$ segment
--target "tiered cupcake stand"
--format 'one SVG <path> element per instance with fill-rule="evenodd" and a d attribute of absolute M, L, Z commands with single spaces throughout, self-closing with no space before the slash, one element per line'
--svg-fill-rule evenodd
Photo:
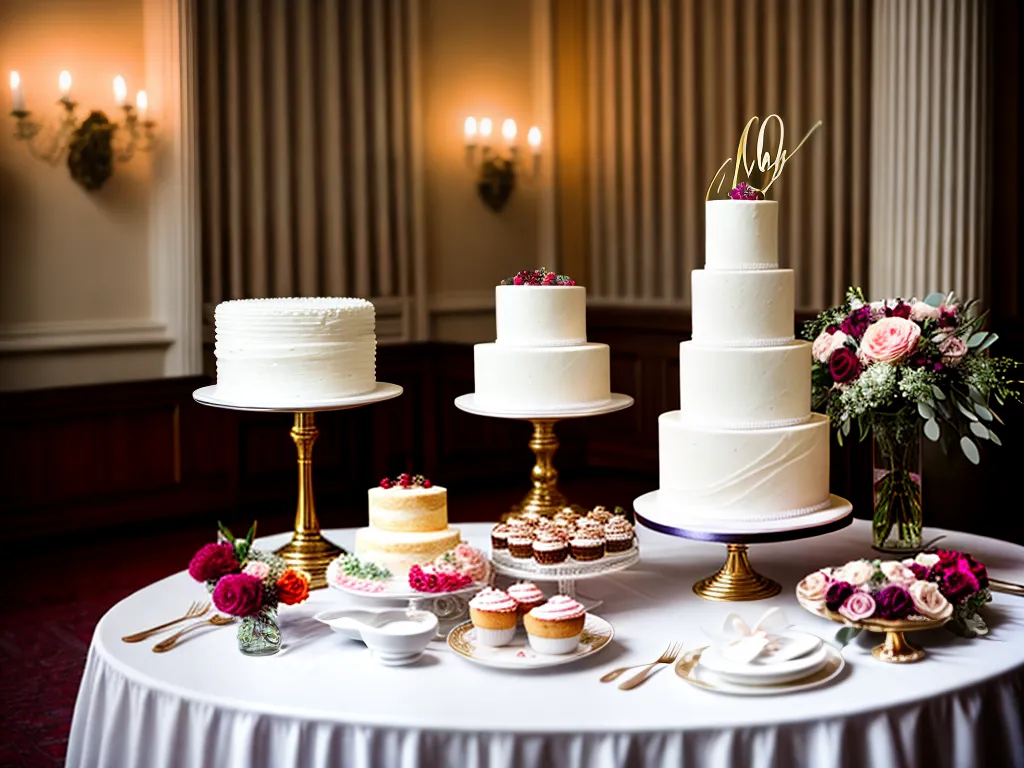
<path fill-rule="evenodd" d="M 637 521 L 647 527 L 664 534 L 699 541 L 724 544 L 727 549 L 727 560 L 716 573 L 693 584 L 693 592 L 704 599 L 723 601 L 741 601 L 765 599 L 778 595 L 782 588 L 779 583 L 756 572 L 748 560 L 748 548 L 750 544 L 790 541 L 818 536 L 844 528 L 852 522 L 852 505 L 844 499 L 831 495 L 829 507 L 813 513 L 796 517 L 752 523 L 701 521 L 686 521 L 681 510 L 674 510 L 659 503 L 659 491 L 654 491 L 638 498 L 634 503 Z"/>
<path fill-rule="evenodd" d="M 402 387 L 379 381 L 373 391 L 357 396 L 314 401 L 292 402 L 243 403 L 219 397 L 216 385 L 200 388 L 192 394 L 197 403 L 209 406 L 233 410 L 275 413 L 294 413 L 294 423 L 289 433 L 297 448 L 298 478 L 298 497 L 293 538 L 277 552 L 290 567 L 303 570 L 310 576 L 312 589 L 326 587 L 326 569 L 330 562 L 345 551 L 322 536 L 315 508 L 312 474 L 312 450 L 319 433 L 315 423 L 314 413 L 328 411 L 345 410 L 390 400 L 402 394 Z"/>
<path fill-rule="evenodd" d="M 571 596 L 578 601 L 590 612 L 601 605 L 603 601 L 577 593 L 576 581 L 609 575 L 631 567 L 639 561 L 639 549 L 635 546 L 626 552 L 607 555 L 596 561 L 586 562 L 570 560 L 562 564 L 544 565 L 531 560 L 513 558 L 506 553 L 491 551 L 491 561 L 497 574 L 512 578 L 537 582 L 557 582 L 557 594 Z"/>
<path fill-rule="evenodd" d="M 529 421 L 533 426 L 533 435 L 528 445 L 535 455 L 536 461 L 531 473 L 531 488 L 520 503 L 508 513 L 532 512 L 549 517 L 568 505 L 565 495 L 557 487 L 558 473 L 553 464 L 553 457 L 559 446 L 554 429 L 556 422 L 567 419 L 591 417 L 613 413 L 632 406 L 634 398 L 620 394 L 613 394 L 610 399 L 596 406 L 586 408 L 551 411 L 536 410 L 527 412 L 487 409 L 477 403 L 475 393 L 456 397 L 455 404 L 459 409 L 471 414 L 495 418 L 513 419 Z"/>

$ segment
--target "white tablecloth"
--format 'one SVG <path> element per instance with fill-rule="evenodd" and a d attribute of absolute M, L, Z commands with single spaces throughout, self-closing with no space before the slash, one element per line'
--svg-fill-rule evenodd
<path fill-rule="evenodd" d="M 704 601 L 691 594 L 691 584 L 725 560 L 722 545 L 687 542 L 640 529 L 641 563 L 626 572 L 579 583 L 580 592 L 606 601 L 596 612 L 614 623 L 616 640 L 598 655 L 569 666 L 524 674 L 482 668 L 456 656 L 440 643 L 413 667 L 378 667 L 362 644 L 345 640 L 309 617 L 326 607 L 359 601 L 332 590 L 319 590 L 303 605 L 283 608 L 280 615 L 285 648 L 274 657 L 248 658 L 237 651 L 234 627 L 211 628 L 168 654 L 153 654 L 150 641 L 129 646 L 118 638 L 165 620 L 206 593 L 182 571 L 138 592 L 112 608 L 97 625 L 74 715 L 67 765 L 115 768 L 287 768 L 302 766 L 407 766 L 609 768 L 620 766 L 703 766 L 747 768 L 934 766 L 992 767 L 1024 766 L 1024 598 L 998 594 L 985 612 L 993 631 L 987 639 L 963 640 L 942 629 L 910 636 L 929 651 L 924 662 L 893 666 L 873 660 L 869 649 L 881 636 L 864 634 L 843 650 L 849 667 L 833 685 L 803 693 L 763 698 L 730 697 L 694 689 L 665 667 L 642 687 L 626 693 L 597 679 L 610 668 L 650 661 L 675 639 L 689 647 L 707 643 L 701 627 L 718 626 L 726 613 L 736 609 L 753 620 L 770 606 L 781 606 L 796 625 L 831 639 L 838 626 L 802 611 L 791 594 L 796 581 L 810 569 L 870 554 L 868 525 L 859 521 L 848 529 L 807 541 L 752 546 L 754 567 L 784 583 L 784 593 L 770 601 L 725 604 Z M 1024 583 L 1024 547 L 964 534 L 950 532 L 941 545 L 973 552 L 998 577 Z M 462 526 L 465 538 L 485 546 L 488 525 Z M 350 548 L 353 531 L 332 531 L 331 538 Z"/>

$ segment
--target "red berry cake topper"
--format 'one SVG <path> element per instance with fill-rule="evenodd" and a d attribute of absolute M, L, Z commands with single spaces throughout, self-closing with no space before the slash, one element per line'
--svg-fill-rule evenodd
<path fill-rule="evenodd" d="M 510 278 L 503 279 L 500 284 L 505 285 L 553 286 L 573 286 L 576 284 L 574 280 L 565 275 L 560 275 L 542 268 L 541 269 L 520 271 Z"/>
<path fill-rule="evenodd" d="M 423 488 L 428 489 L 432 487 L 432 482 L 422 474 L 412 475 L 406 473 L 402 473 L 394 478 L 383 478 L 380 482 L 380 487 L 385 489 L 394 488 Z"/>

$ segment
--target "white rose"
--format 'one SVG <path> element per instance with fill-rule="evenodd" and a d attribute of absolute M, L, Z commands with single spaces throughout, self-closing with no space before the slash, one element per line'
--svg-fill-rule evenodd
<path fill-rule="evenodd" d="M 835 329 L 831 332 L 826 328 L 814 341 L 812 347 L 812 355 L 817 362 L 827 363 L 833 352 L 837 349 L 844 345 L 847 339 L 847 335 L 840 330 Z"/>
<path fill-rule="evenodd" d="M 876 320 L 885 316 L 886 302 L 884 301 L 876 301 L 870 302 L 869 306 L 872 320 Z"/>
<path fill-rule="evenodd" d="M 834 577 L 838 581 L 844 581 L 855 587 L 857 587 L 869 581 L 874 571 L 872 564 L 865 560 L 856 560 L 846 563 Z"/>
<path fill-rule="evenodd" d="M 911 305 L 910 315 L 911 319 L 917 322 L 922 322 L 928 319 L 938 319 L 940 315 L 940 308 L 932 306 L 918 300 Z"/>
<path fill-rule="evenodd" d="M 917 564 L 929 568 L 937 564 L 940 560 L 939 555 L 932 553 L 920 553 L 912 560 Z"/>
<path fill-rule="evenodd" d="M 952 614 L 953 606 L 941 593 L 936 583 L 925 581 L 917 581 L 909 586 L 909 592 L 913 600 L 915 609 L 919 614 L 932 619 L 946 619 Z"/>
<path fill-rule="evenodd" d="M 805 601 L 816 604 L 823 604 L 830 582 L 829 576 L 819 570 L 806 576 L 797 586 L 797 591 L 800 598 Z"/>
<path fill-rule="evenodd" d="M 879 566 L 883 573 L 890 582 L 897 585 L 905 587 L 917 581 L 916 575 L 905 565 L 898 561 L 883 561 Z"/>

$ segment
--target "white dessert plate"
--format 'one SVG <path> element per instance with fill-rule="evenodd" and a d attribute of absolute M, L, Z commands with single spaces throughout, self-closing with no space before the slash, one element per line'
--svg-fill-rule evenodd
<path fill-rule="evenodd" d="M 324 411 L 342 410 L 389 400 L 402 394 L 403 388 L 397 385 L 383 382 L 377 382 L 375 389 L 369 392 L 345 397 L 308 400 L 271 400 L 255 402 L 242 402 L 220 396 L 216 384 L 195 390 L 193 394 L 195 401 L 205 405 L 235 410 L 270 412 Z"/>
<path fill-rule="evenodd" d="M 708 691 L 725 694 L 743 696 L 762 696 L 788 694 L 806 690 L 827 684 L 837 677 L 845 666 L 845 662 L 839 650 L 826 643 L 821 647 L 827 658 L 819 669 L 798 679 L 777 683 L 753 685 L 731 682 L 699 663 L 705 648 L 698 649 L 687 653 L 676 663 L 674 668 L 677 676 L 690 684 Z"/>
<path fill-rule="evenodd" d="M 530 647 L 525 630 L 518 628 L 515 637 L 509 645 L 498 647 L 478 646 L 475 641 L 475 629 L 472 622 L 465 622 L 452 629 L 448 636 L 448 645 L 455 653 L 472 662 L 499 669 L 527 670 L 565 665 L 595 654 L 608 645 L 614 637 L 614 630 L 609 622 L 588 612 L 580 641 L 575 651 L 567 654 L 555 655 L 539 654 Z"/>
<path fill-rule="evenodd" d="M 817 671 L 827 662 L 829 655 L 825 644 L 821 643 L 815 651 L 805 656 L 774 664 L 743 664 L 724 658 L 718 648 L 710 647 L 702 653 L 699 662 L 700 667 L 714 674 L 723 681 L 743 685 L 769 685 L 792 682 L 807 677 Z"/>
<path fill-rule="evenodd" d="M 578 407 L 563 407 L 552 409 L 535 408 L 528 410 L 504 409 L 495 409 L 484 407 L 477 402 L 475 392 L 455 398 L 456 408 L 475 415 L 515 419 L 555 418 L 562 419 L 594 416 L 612 413 L 632 406 L 634 402 L 632 397 L 621 394 L 612 394 L 610 399 Z"/>

